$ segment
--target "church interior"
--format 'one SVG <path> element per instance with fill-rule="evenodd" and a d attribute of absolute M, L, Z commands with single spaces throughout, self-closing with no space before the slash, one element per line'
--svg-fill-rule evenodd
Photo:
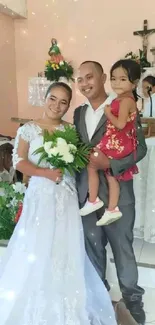
<path fill-rule="evenodd" d="M 154 307 L 155 295 L 155 165 L 155 90 L 148 93 L 147 99 L 143 96 L 142 89 L 143 78 L 151 75 L 155 78 L 155 5 L 153 0 L 142 4 L 140 0 L 125 2 L 121 0 L 107 2 L 100 0 L 96 3 L 92 0 L 48 0 L 44 1 L 38 0 L 0 0 L 0 27 L 1 33 L 0 44 L 0 147 L 8 143 L 14 147 L 14 140 L 18 127 L 30 120 L 41 118 L 43 114 L 42 105 L 45 93 L 49 84 L 44 73 L 45 65 L 48 58 L 48 52 L 52 39 L 55 39 L 64 56 L 74 69 L 75 82 L 71 82 L 73 93 L 71 108 L 65 117 L 66 121 L 72 122 L 74 109 L 85 100 L 77 88 L 76 81 L 76 71 L 80 63 L 87 60 L 94 60 L 101 63 L 107 76 L 106 91 L 111 93 L 109 71 L 114 61 L 127 57 L 138 60 L 142 67 L 142 78 L 139 83 L 138 90 L 139 97 L 138 106 L 148 151 L 146 156 L 138 165 L 140 173 L 134 176 L 134 185 L 136 216 L 134 228 L 134 248 L 139 274 L 139 285 L 145 288 L 144 302 L 146 313 L 147 325 L 155 324 L 155 311 Z M 110 294 L 113 301 L 117 302 L 121 298 L 112 251 L 108 243 L 107 249 L 108 253 L 108 262 L 107 275 L 111 288 Z M 7 238 L 0 238 L 0 255 L 4 254 L 8 242 Z M 24 181 L 24 175 L 19 173 L 15 176 L 18 181 Z M 120 323 L 124 325 L 130 325 L 130 323 Z"/>

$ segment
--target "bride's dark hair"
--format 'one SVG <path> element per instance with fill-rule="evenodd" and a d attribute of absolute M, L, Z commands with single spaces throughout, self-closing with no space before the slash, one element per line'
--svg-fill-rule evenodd
<path fill-rule="evenodd" d="M 66 83 L 62 82 L 55 82 L 51 84 L 48 88 L 46 93 L 45 98 L 46 99 L 51 90 L 58 87 L 59 88 L 64 88 L 68 94 L 69 100 L 69 104 L 72 98 L 72 90 Z"/>

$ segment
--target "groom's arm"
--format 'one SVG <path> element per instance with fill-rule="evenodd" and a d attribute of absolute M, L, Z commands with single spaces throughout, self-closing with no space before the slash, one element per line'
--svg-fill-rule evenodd
<path fill-rule="evenodd" d="M 99 169 L 104 169 L 111 168 L 112 174 L 115 176 L 121 174 L 131 167 L 133 166 L 145 157 L 147 152 L 147 148 L 144 135 L 141 124 L 140 116 L 141 115 L 137 114 L 136 128 L 137 136 L 137 141 L 138 143 L 136 153 L 137 154 L 133 153 L 124 158 L 118 160 L 114 159 L 108 159 L 103 153 L 99 152 L 99 156 L 98 157 L 94 157 L 93 153 L 90 159 L 91 163 L 96 167 Z M 78 126 L 80 118 L 80 108 L 79 106 L 76 110 L 75 108 L 74 117 L 74 124 L 78 131 Z"/>
<path fill-rule="evenodd" d="M 122 173 L 137 163 L 144 158 L 147 152 L 147 148 L 144 135 L 142 128 L 139 114 L 138 113 L 136 125 L 137 133 L 137 139 L 138 143 L 136 153 L 137 154 L 133 153 L 126 157 L 119 160 L 115 160 L 115 159 L 110 160 L 110 167 L 114 176 L 118 175 Z"/>

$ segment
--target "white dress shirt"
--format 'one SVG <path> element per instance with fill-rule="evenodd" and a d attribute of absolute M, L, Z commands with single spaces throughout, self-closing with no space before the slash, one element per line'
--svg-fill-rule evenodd
<path fill-rule="evenodd" d="M 114 94 L 110 94 L 103 104 L 102 104 L 95 110 L 94 110 L 89 102 L 84 103 L 88 105 L 86 112 L 85 119 L 89 140 L 91 140 L 94 133 L 99 122 L 101 118 L 104 113 L 104 109 L 106 105 L 110 105 L 112 101 L 116 98 L 116 94 L 112 93 Z"/>
<path fill-rule="evenodd" d="M 150 117 L 150 108 L 151 104 L 150 102 L 150 98 L 146 98 L 148 99 L 144 99 L 144 106 L 143 117 Z M 151 95 L 152 101 L 152 117 L 154 117 L 155 119 L 155 94 L 153 94 Z"/>

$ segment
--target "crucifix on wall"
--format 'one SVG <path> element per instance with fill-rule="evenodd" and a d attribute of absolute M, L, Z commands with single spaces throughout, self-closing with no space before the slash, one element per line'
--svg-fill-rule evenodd
<path fill-rule="evenodd" d="M 143 30 L 133 32 L 133 35 L 140 36 L 142 37 L 143 51 L 144 56 L 147 61 L 147 57 L 148 43 L 148 38 L 151 34 L 155 33 L 155 29 L 148 29 L 148 21 L 146 20 L 144 20 L 143 26 Z"/>

